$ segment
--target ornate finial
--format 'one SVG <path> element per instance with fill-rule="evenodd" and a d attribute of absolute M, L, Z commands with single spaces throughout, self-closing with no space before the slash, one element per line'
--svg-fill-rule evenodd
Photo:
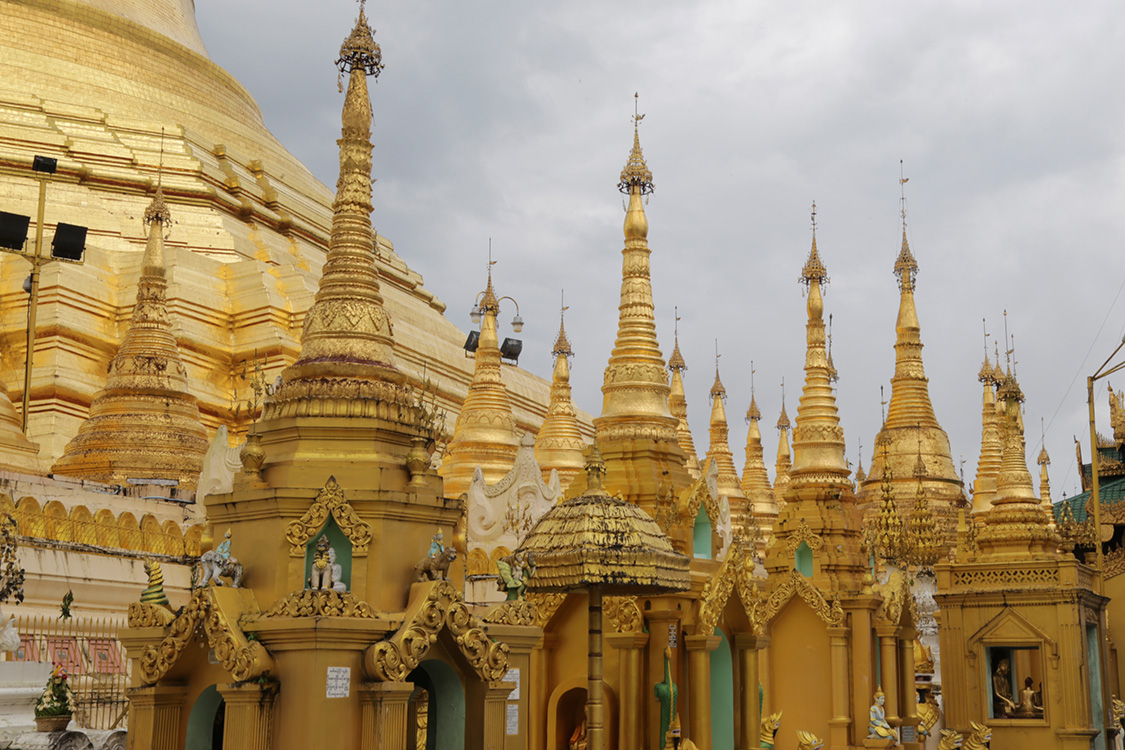
<path fill-rule="evenodd" d="M 1041 416 L 1041 450 L 1038 457 L 1037 462 L 1040 466 L 1050 465 L 1050 459 L 1045 444 L 1045 428 L 1043 419 Z"/>
<path fill-rule="evenodd" d="M 812 245 L 806 263 L 803 268 L 801 277 L 799 281 L 807 286 L 815 282 L 826 285 L 830 280 L 825 267 L 819 257 L 816 242 L 816 205 L 814 200 L 811 211 L 812 221 Z"/>
<path fill-rule="evenodd" d="M 629 194 L 636 188 L 641 195 L 651 194 L 654 189 L 653 177 L 645 162 L 639 140 L 639 123 L 645 116 L 637 111 L 639 104 L 639 93 L 635 93 L 634 136 L 634 144 L 624 169 L 622 170 L 618 187 L 622 193 Z"/>
<path fill-rule="evenodd" d="M 827 337 L 827 354 L 826 363 L 830 381 L 834 383 L 839 381 L 839 375 L 832 358 L 832 323 L 833 315 L 830 313 Z"/>
<path fill-rule="evenodd" d="M 142 593 L 140 601 L 151 604 L 162 605 L 170 608 L 170 603 L 165 593 L 163 583 L 163 575 L 159 562 L 153 561 L 144 561 L 144 568 L 148 576 L 148 586 Z"/>
<path fill-rule="evenodd" d="M 166 231 L 172 223 L 171 216 L 164 199 L 162 187 L 163 150 L 164 130 L 163 126 L 161 130 L 160 152 L 158 170 L 158 182 L 153 200 L 145 210 L 143 216 L 143 224 L 147 228 L 154 222 L 159 222 Z"/>
<path fill-rule="evenodd" d="M 887 403 L 888 403 L 885 397 L 884 387 L 881 383 L 880 388 L 880 394 L 881 416 L 881 424 L 885 426 L 886 422 L 886 415 L 885 411 Z"/>
<path fill-rule="evenodd" d="M 488 312 L 495 314 L 499 314 L 499 301 L 495 294 L 492 282 L 492 267 L 497 261 L 492 260 L 492 241 L 489 237 L 489 250 L 487 270 L 487 281 L 486 288 L 482 294 L 478 309 L 481 314 Z"/>
<path fill-rule="evenodd" d="M 719 374 L 719 360 L 721 356 L 718 347 L 717 339 L 715 339 L 715 361 L 716 377 L 709 395 L 713 400 L 717 397 L 722 398 L 725 403 L 726 397 L 726 391 L 721 381 Z"/>
<path fill-rule="evenodd" d="M 587 481 L 587 489 L 584 495 L 599 495 L 603 496 L 608 494 L 603 488 L 603 482 L 606 472 L 606 467 L 605 462 L 595 441 L 591 446 L 588 458 L 586 463 Z"/>
<path fill-rule="evenodd" d="M 921 479 L 925 476 L 926 472 L 925 465 L 922 458 L 921 426 L 919 422 L 918 427 L 917 454 L 914 470 L 915 477 Z"/>
<path fill-rule="evenodd" d="M 918 265 L 909 248 L 906 231 L 906 203 L 904 185 L 909 179 L 902 176 L 902 161 L 900 161 L 901 216 L 903 229 L 901 250 L 894 267 L 894 273 L 899 278 L 900 293 L 913 292 L 915 279 L 918 269 Z"/>
<path fill-rule="evenodd" d="M 565 311 L 569 309 L 564 303 L 565 297 L 565 291 L 563 290 L 560 295 L 560 329 L 552 350 L 552 354 L 556 356 L 563 355 L 568 356 L 572 356 L 573 352 L 565 333 L 564 317 Z"/>
<path fill-rule="evenodd" d="M 753 359 L 751 362 L 751 401 L 746 416 L 747 422 L 759 420 L 761 418 L 761 414 L 755 400 L 755 391 L 754 378 L 756 370 L 755 371 Z"/>
<path fill-rule="evenodd" d="M 675 312 L 674 335 L 674 348 L 669 358 L 667 366 L 669 371 L 677 371 L 682 372 L 688 369 L 678 346 L 678 323 L 681 319 L 678 313 L 678 306 L 674 308 Z"/>
<path fill-rule="evenodd" d="M 885 442 L 883 448 L 883 471 L 880 500 L 880 507 L 874 523 L 876 554 L 887 562 L 895 562 L 904 554 L 903 525 L 897 508 L 897 504 L 893 494 L 892 475 L 887 456 L 888 448 Z"/>
<path fill-rule="evenodd" d="M 354 28 L 342 44 L 338 58 L 335 63 L 341 73 L 349 73 L 353 70 L 360 69 L 367 75 L 377 78 L 384 66 L 381 57 L 381 50 L 378 44 L 373 40 L 373 33 L 368 24 L 364 11 L 365 1 L 361 0 L 359 13 Z"/>
<path fill-rule="evenodd" d="M 989 360 L 987 346 L 989 335 L 987 331 L 987 327 L 986 320 L 982 318 L 982 323 L 984 339 L 984 360 L 977 379 L 982 383 L 995 384 L 995 371 Z"/>
<path fill-rule="evenodd" d="M 785 399 L 785 391 L 784 380 L 783 378 L 781 383 L 782 397 L 782 409 L 776 426 L 778 430 L 788 430 L 791 424 L 786 412 Z"/>

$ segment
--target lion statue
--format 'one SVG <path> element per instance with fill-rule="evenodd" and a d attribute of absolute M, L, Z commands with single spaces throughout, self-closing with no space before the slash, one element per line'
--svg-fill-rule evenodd
<path fill-rule="evenodd" d="M 937 750 L 957 750 L 962 747 L 964 738 L 961 734 L 953 730 L 945 729 L 941 729 L 941 737 L 938 745 Z"/>
<path fill-rule="evenodd" d="M 774 747 L 776 735 L 778 731 L 783 712 L 780 711 L 768 716 L 763 716 L 760 726 L 760 739 L 761 747 L 766 750 L 770 750 Z"/>
<path fill-rule="evenodd" d="M 963 741 L 962 750 L 986 750 L 990 747 L 991 733 L 991 728 L 985 725 L 972 721 L 971 724 L 972 731 L 967 739 Z"/>
<path fill-rule="evenodd" d="M 431 554 L 415 566 L 416 581 L 433 581 L 446 580 L 448 568 L 458 555 L 453 548 L 448 547 L 437 553 Z"/>

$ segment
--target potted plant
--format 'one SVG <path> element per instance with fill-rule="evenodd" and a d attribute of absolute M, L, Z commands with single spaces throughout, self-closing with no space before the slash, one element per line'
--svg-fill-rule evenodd
<path fill-rule="evenodd" d="M 41 732 L 52 732 L 65 730 L 72 717 L 72 710 L 71 706 L 72 694 L 67 679 L 67 673 L 63 664 L 56 664 L 47 682 L 44 690 L 37 702 L 34 713 L 37 730 Z"/>

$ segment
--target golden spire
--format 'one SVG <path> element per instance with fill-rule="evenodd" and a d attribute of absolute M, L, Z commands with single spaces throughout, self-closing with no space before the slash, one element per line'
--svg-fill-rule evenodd
<path fill-rule="evenodd" d="M 665 363 L 657 341 L 650 273 L 650 250 L 647 244 L 648 224 L 643 205 L 643 197 L 653 191 L 652 174 L 645 163 L 640 145 L 638 126 L 644 115 L 634 115 L 634 143 L 618 185 L 619 190 L 630 197 L 624 225 L 623 269 L 617 338 L 604 374 L 602 415 L 594 420 L 599 442 L 625 437 L 675 442 L 678 421 L 669 410 L 669 387 L 665 372 Z"/>
<path fill-rule="evenodd" d="M 893 493 L 891 469 L 884 472 L 881 483 L 880 506 L 874 522 L 876 552 L 877 556 L 890 563 L 894 564 L 904 555 L 905 547 L 903 536 L 903 523 L 897 509 L 897 504 Z"/>
<path fill-rule="evenodd" d="M 361 6 L 355 27 L 342 45 L 336 66 L 348 76 L 339 143 L 339 172 L 327 255 L 314 303 L 305 316 L 299 359 L 282 373 L 283 385 L 264 409 L 266 423 L 278 417 L 325 415 L 338 412 L 360 418 L 371 411 L 358 403 L 337 412 L 341 393 L 348 393 L 353 401 L 398 401 L 402 407 L 399 422 L 412 423 L 416 417 L 408 406 L 410 398 L 405 387 L 406 375 L 396 368 L 391 318 L 384 307 L 375 265 L 375 238 L 371 222 L 372 146 L 370 139 L 372 112 L 366 76 L 378 76 L 383 67 L 380 48 L 375 42 Z"/>
<path fill-rule="evenodd" d="M 942 546 L 936 529 L 932 510 L 927 497 L 924 480 L 927 475 L 926 468 L 922 459 L 921 444 L 919 440 L 917 459 L 915 466 L 914 475 L 917 481 L 914 504 L 907 528 L 906 549 L 906 558 L 908 563 L 919 566 L 931 566 L 939 560 Z"/>
<path fill-rule="evenodd" d="M 749 528 L 747 515 L 749 511 L 729 444 L 729 429 L 725 410 L 726 390 L 721 381 L 718 365 L 719 355 L 716 341 L 716 378 L 710 392 L 712 403 L 709 434 L 709 449 L 703 460 L 704 467 L 711 460 L 715 461 L 717 469 L 717 488 L 720 496 L 726 495 L 729 501 L 733 529 L 737 532 L 743 532 Z"/>
<path fill-rule="evenodd" d="M 981 447 L 973 493 L 973 513 L 980 513 L 990 509 L 996 494 L 997 477 L 1002 459 L 1002 445 L 995 387 L 1000 382 L 997 378 L 998 368 L 989 362 L 986 339 L 985 348 L 985 359 L 978 377 L 983 385 L 982 408 L 982 428 Z"/>
<path fill-rule="evenodd" d="M 557 471 L 563 490 L 567 487 L 573 478 L 583 471 L 585 465 L 584 444 L 573 405 L 569 380 L 569 358 L 573 353 L 565 332 L 564 317 L 567 307 L 562 304 L 560 314 L 560 328 L 552 351 L 555 361 L 549 404 L 546 417 L 536 437 L 535 444 L 535 455 L 546 481 L 552 469 Z"/>
<path fill-rule="evenodd" d="M 499 301 L 493 289 L 490 259 L 486 288 L 480 295 L 478 309 L 481 316 L 481 328 L 476 351 L 474 376 L 456 422 L 454 432 L 439 470 L 444 479 L 444 493 L 446 497 L 456 497 L 468 490 L 475 470 L 479 466 L 487 484 L 494 484 L 507 475 L 514 465 L 519 446 L 510 400 L 502 378 L 500 343 L 497 328 Z M 565 355 L 561 355 L 564 370 L 569 378 Z M 569 382 L 564 387 L 569 391 Z"/>
<path fill-rule="evenodd" d="M 819 485 L 828 485 L 841 489 L 850 489 L 849 470 L 845 457 L 844 437 L 832 388 L 828 366 L 821 286 L 830 280 L 818 253 L 815 234 L 815 202 L 813 208 L 813 234 L 812 245 L 800 279 L 807 288 L 807 346 L 805 370 L 806 378 L 794 429 L 793 448 L 793 467 L 790 473 L 791 487 L 813 482 Z"/>
<path fill-rule="evenodd" d="M 1041 422 L 1041 430 L 1043 433 L 1043 437 L 1041 450 L 1038 456 L 1037 462 L 1040 467 L 1040 496 L 1042 503 L 1046 508 L 1050 509 L 1053 505 L 1050 492 L 1050 485 L 1048 473 L 1048 467 L 1050 464 L 1050 458 L 1045 445 L 1045 431 L 1042 427 Z"/>
<path fill-rule="evenodd" d="M 171 222 L 160 185 L 144 216 L 148 236 L 137 287 L 137 297 L 130 326 L 115 357 L 110 363 L 105 387 L 92 401 L 89 415 L 52 469 L 53 473 L 123 485 L 128 478 L 174 479 L 188 491 L 196 487 L 208 444 L 196 401 L 188 389 L 187 374 L 173 333 L 166 297 L 167 287 L 164 248 L 165 233 Z"/>
<path fill-rule="evenodd" d="M 1057 538 L 1049 526 L 1047 517 L 1035 495 L 1025 456 L 1025 444 L 1020 411 L 1024 397 L 1014 376 L 1008 371 L 998 389 L 999 410 L 1003 443 L 1002 463 L 997 478 L 996 496 L 977 537 L 977 542 L 983 554 L 990 557 L 1027 558 L 1032 557 L 1053 556 L 1057 554 Z"/>
<path fill-rule="evenodd" d="M 891 382 L 891 394 L 885 419 L 876 443 L 886 445 L 887 451 L 873 455 L 871 469 L 861 491 L 860 503 L 870 508 L 877 496 L 878 481 L 888 460 L 896 478 L 896 491 L 905 509 L 904 516 L 909 523 L 914 508 L 906 506 L 914 485 L 910 478 L 916 451 L 920 446 L 926 469 L 921 481 L 932 512 L 939 522 L 938 539 L 944 551 L 954 543 L 955 507 L 961 500 L 963 488 L 953 463 L 948 436 L 936 418 L 928 391 L 928 380 L 923 367 L 920 327 L 914 299 L 918 268 L 907 238 L 906 203 L 904 186 L 908 179 L 900 175 L 902 243 L 893 268 L 900 291 L 900 302 L 896 324 L 895 369 Z"/>
<path fill-rule="evenodd" d="M 687 367 L 678 345 L 678 324 L 680 317 L 676 306 L 675 311 L 675 342 L 673 351 L 668 362 L 668 369 L 671 374 L 671 380 L 669 396 L 669 411 L 678 421 L 676 432 L 679 444 L 686 457 L 686 467 L 689 474 L 695 480 L 701 476 L 700 464 L 687 418 L 687 409 L 685 392 L 681 375 Z"/>
<path fill-rule="evenodd" d="M 776 500 L 773 489 L 770 485 L 767 468 L 764 462 L 764 451 L 758 423 L 761 417 L 754 395 L 754 365 L 751 361 L 751 402 L 746 414 L 748 426 L 748 434 L 746 446 L 746 458 L 740 486 L 743 494 L 747 499 L 752 515 L 757 519 L 760 526 L 767 530 L 771 528 L 778 512 Z"/>
<path fill-rule="evenodd" d="M 774 494 L 777 501 L 781 504 L 789 485 L 789 473 L 791 469 L 791 454 L 789 440 L 790 421 L 786 412 L 784 388 L 784 381 L 782 381 L 782 407 L 776 427 L 779 433 L 779 440 L 775 468 Z"/>

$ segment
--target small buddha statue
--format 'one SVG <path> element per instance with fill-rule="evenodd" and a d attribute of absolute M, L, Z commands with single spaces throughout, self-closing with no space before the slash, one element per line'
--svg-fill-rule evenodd
<path fill-rule="evenodd" d="M 1010 668 L 1009 660 L 1005 658 L 999 661 L 992 677 L 993 691 L 993 702 L 994 714 L 998 717 L 1006 717 L 1011 716 L 1016 707 L 1013 697 L 1009 674 Z"/>
<path fill-rule="evenodd" d="M 1015 716 L 1022 718 L 1038 718 L 1042 716 L 1043 712 L 1041 707 L 1037 706 L 1037 694 L 1033 686 L 1033 681 L 1031 677 L 1027 677 L 1024 683 L 1024 687 L 1020 692 L 1020 699 L 1018 707 L 1015 710 Z"/>
<path fill-rule="evenodd" d="M 870 707 L 869 718 L 868 739 L 889 739 L 898 740 L 898 733 L 886 720 L 884 705 L 885 701 L 885 696 L 880 686 L 875 693 L 874 702 Z"/>

